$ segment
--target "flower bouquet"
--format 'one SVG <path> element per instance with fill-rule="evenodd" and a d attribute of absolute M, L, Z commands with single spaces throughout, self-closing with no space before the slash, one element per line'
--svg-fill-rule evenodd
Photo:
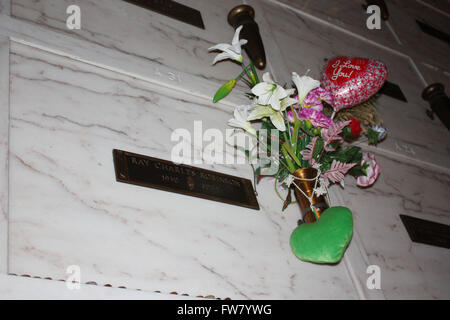
<path fill-rule="evenodd" d="M 360 147 L 351 145 L 360 135 L 362 131 L 360 121 L 352 117 L 344 121 L 337 120 L 339 111 L 365 101 L 373 95 L 385 81 L 386 75 L 381 62 L 365 59 L 355 60 L 340 57 L 332 60 L 331 78 L 341 80 L 339 88 L 334 82 L 327 80 L 332 90 L 327 90 L 326 81 L 321 82 L 308 76 L 292 73 L 293 88 L 286 88 L 275 82 L 269 73 L 264 73 L 260 81 L 252 62 L 245 64 L 240 49 L 247 41 L 239 38 L 241 26 L 237 28 L 231 44 L 219 44 L 208 49 L 223 51 L 215 57 L 213 64 L 221 60 L 230 59 L 242 65 L 243 70 L 237 77 L 229 81 L 218 90 L 213 99 L 214 103 L 221 100 L 231 92 L 237 81 L 242 80 L 250 87 L 249 104 L 238 106 L 228 124 L 244 133 L 253 142 L 246 146 L 235 146 L 243 149 L 250 160 L 255 173 L 255 181 L 259 182 L 263 176 L 271 176 L 275 178 L 275 191 L 283 202 L 283 210 L 292 203 L 291 190 L 293 190 L 302 212 L 302 218 L 290 238 L 291 247 L 295 255 L 302 260 L 318 263 L 336 263 L 340 261 L 352 236 L 353 230 L 353 220 L 351 210 L 343 207 L 329 207 L 330 201 L 326 199 L 329 185 L 336 183 L 344 187 L 344 176 L 348 174 L 356 178 L 357 185 L 361 187 L 369 187 L 375 182 L 381 172 L 374 155 L 362 152 Z M 346 92 L 337 90 L 362 74 L 366 76 L 372 72 L 378 73 L 380 79 L 370 91 L 367 86 L 350 96 L 342 96 Z M 375 143 L 384 138 L 385 132 L 370 128 L 365 132 L 371 142 Z M 278 186 L 284 187 L 287 191 L 287 197 L 281 197 Z M 324 106 L 331 110 L 331 115 L 326 116 Z"/>

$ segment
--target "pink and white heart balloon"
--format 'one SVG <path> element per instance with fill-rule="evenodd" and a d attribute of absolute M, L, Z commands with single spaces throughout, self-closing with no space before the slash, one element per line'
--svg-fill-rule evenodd
<path fill-rule="evenodd" d="M 337 112 L 342 109 L 357 105 L 367 100 L 381 88 L 384 84 L 388 75 L 388 70 L 385 64 L 380 61 L 372 59 L 340 56 L 332 59 L 328 62 L 322 75 L 321 86 L 332 93 L 334 102 L 334 110 Z"/>

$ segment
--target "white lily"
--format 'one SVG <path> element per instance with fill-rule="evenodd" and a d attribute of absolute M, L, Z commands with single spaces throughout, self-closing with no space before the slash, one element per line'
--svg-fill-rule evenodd
<path fill-rule="evenodd" d="M 211 51 L 219 50 L 224 52 L 217 55 L 212 63 L 213 65 L 219 61 L 227 59 L 231 59 L 242 63 L 243 59 L 241 52 L 241 46 L 246 44 L 247 40 L 243 39 L 239 40 L 239 36 L 243 26 L 239 26 L 236 30 L 231 44 L 221 43 L 209 48 L 208 50 Z"/>
<path fill-rule="evenodd" d="M 260 104 L 256 105 L 250 114 L 247 118 L 248 121 L 256 120 L 268 117 L 272 123 L 278 130 L 282 132 L 286 130 L 285 121 L 282 112 L 286 110 L 290 106 L 298 102 L 298 100 L 287 97 L 280 101 L 280 110 L 276 110 L 270 105 L 262 105 Z"/>
<path fill-rule="evenodd" d="M 233 118 L 228 121 L 228 125 L 232 127 L 243 129 L 243 130 L 252 135 L 256 135 L 256 130 L 248 120 L 248 112 L 249 106 L 238 106 L 234 111 L 234 118 Z"/>
<path fill-rule="evenodd" d="M 296 72 L 292 72 L 292 79 L 297 89 L 298 94 L 299 104 L 301 105 L 309 92 L 314 89 L 318 88 L 320 85 L 320 81 L 318 81 L 310 77 L 305 75 L 300 77 Z"/>
<path fill-rule="evenodd" d="M 280 110 L 280 101 L 288 96 L 288 91 L 274 82 L 271 77 L 269 72 L 263 73 L 263 82 L 261 82 L 255 86 L 251 90 L 254 95 L 258 97 L 258 103 L 262 105 L 269 105 L 275 110 Z"/>

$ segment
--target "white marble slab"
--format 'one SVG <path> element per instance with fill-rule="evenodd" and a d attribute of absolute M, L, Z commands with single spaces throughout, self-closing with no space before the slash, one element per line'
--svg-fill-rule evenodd
<path fill-rule="evenodd" d="M 9 137 L 9 64 L 9 39 L 0 36 L 0 118 L 0 273 L 7 273 L 8 251 L 7 253 L 8 243 L 8 171 L 8 159 Z"/>
<path fill-rule="evenodd" d="M 371 264 L 379 265 L 381 272 L 381 287 L 386 299 L 450 299 L 450 250 L 446 249 L 412 242 L 409 237 L 403 224 L 400 219 L 399 214 L 403 214 L 440 223 L 450 224 L 450 202 L 448 198 L 450 191 L 450 176 L 447 172 L 431 169 L 427 167 L 401 161 L 393 157 L 377 154 L 376 158 L 382 169 L 381 176 L 372 188 L 364 189 L 356 187 L 352 178 L 347 178 L 346 182 L 344 202 L 353 210 L 355 221 L 355 227 L 361 236 L 363 247 L 367 253 Z"/>
<path fill-rule="evenodd" d="M 448 33 L 448 27 L 450 19 L 449 16 L 436 11 L 420 1 L 409 1 L 405 6 L 405 1 L 399 0 L 392 0 L 388 2 L 391 16 L 390 22 L 401 41 L 405 51 L 416 60 L 420 60 L 436 66 L 449 69 L 448 54 L 450 48 L 448 43 L 427 34 L 422 31 L 416 21 L 416 19 L 425 22 L 429 25 L 443 32 Z"/>
<path fill-rule="evenodd" d="M 231 42 L 233 34 L 233 29 L 228 23 L 226 18 L 229 11 L 235 6 L 243 2 L 239 0 L 223 1 L 217 0 L 209 1 L 182 0 L 178 2 L 197 9 L 201 11 L 205 26 L 204 30 L 157 13 L 120 0 L 99 1 L 95 0 L 84 0 L 76 2 L 81 11 L 81 30 L 69 30 L 66 26 L 66 8 L 74 2 L 70 0 L 40 0 L 31 2 L 26 0 L 13 0 L 11 7 L 12 15 L 21 19 L 51 28 L 83 40 L 149 60 L 162 67 L 169 67 L 179 72 L 186 73 L 217 83 L 223 83 L 238 75 L 241 70 L 240 66 L 227 63 L 218 63 L 214 68 L 210 65 L 215 55 L 207 52 L 207 48 L 221 42 Z"/>
<path fill-rule="evenodd" d="M 289 69 L 299 72 L 311 68 L 311 75 L 318 77 L 324 59 L 340 54 L 368 56 L 375 56 L 387 62 L 390 67 L 390 81 L 400 84 L 410 102 L 407 109 L 401 103 L 384 96 L 379 101 L 379 106 L 387 126 L 390 130 L 389 138 L 377 148 L 365 148 L 377 153 L 382 169 L 382 175 L 374 188 L 365 190 L 357 188 L 351 178 L 346 180 L 346 188 L 340 192 L 339 187 L 334 187 L 332 200 L 334 204 L 344 204 L 351 208 L 355 215 L 355 231 L 357 235 L 347 253 L 347 259 L 356 254 L 351 246 L 360 241 L 359 249 L 366 265 L 375 264 L 381 266 L 382 276 L 382 294 L 374 298 L 447 298 L 450 293 L 448 277 L 448 250 L 422 245 L 412 244 L 399 219 L 398 214 L 407 214 L 448 224 L 449 214 L 447 196 L 450 190 L 448 170 L 449 160 L 447 141 L 448 131 L 432 129 L 432 123 L 427 123 L 423 113 L 425 106 L 420 97 L 421 90 L 426 84 L 412 63 L 410 59 L 359 41 L 323 24 L 317 23 L 275 6 L 264 5 L 266 9 L 266 19 L 270 24 L 269 28 Z M 435 132 L 436 145 L 432 148 L 438 154 L 444 148 L 439 160 L 430 155 L 430 148 L 416 145 L 417 140 L 426 139 L 431 137 L 417 137 L 414 131 L 419 125 Z M 370 296 L 372 290 L 367 290 L 362 283 L 365 279 L 361 276 L 363 263 L 358 265 L 353 259 L 352 265 L 360 268 L 357 277 L 359 284 L 358 290 L 366 290 L 361 294 Z M 271 22 L 270 16 L 283 17 L 282 21 Z"/>
<path fill-rule="evenodd" d="M 201 298 L 177 295 L 173 294 L 169 295 L 153 292 L 120 288 L 105 287 L 94 285 L 81 285 L 79 290 L 75 289 L 68 289 L 65 282 L 48 280 L 49 279 L 23 277 L 19 276 L 4 275 L 0 274 L 0 299 L 5 300 L 132 300 L 194 300 L 192 299 L 200 300 Z"/>
<path fill-rule="evenodd" d="M 424 34 L 416 24 L 415 19 L 423 20 L 445 32 L 448 26 L 449 14 L 445 11 L 449 4 L 442 1 L 435 1 L 431 0 L 427 2 L 420 0 L 408 1 L 406 5 L 404 0 L 389 1 L 387 5 L 390 16 L 387 22 L 382 22 L 380 30 L 368 30 L 366 26 L 366 20 L 368 16 L 361 8 L 365 1 L 360 0 L 348 1 L 318 1 L 296 0 L 266 0 L 272 3 L 276 3 L 298 13 L 302 17 L 306 17 L 323 23 L 340 31 L 351 35 L 360 41 L 370 43 L 390 51 L 394 51 L 402 55 L 410 57 L 418 61 L 440 66 L 448 69 L 446 54 L 448 47 L 446 43 Z"/>
<path fill-rule="evenodd" d="M 167 159 L 170 148 L 169 137 L 173 129 L 179 127 L 191 128 L 194 120 L 202 119 L 205 127 L 225 128 L 231 113 L 205 100 L 160 87 L 113 72 L 13 43 L 11 58 L 11 85 L 10 224 L 10 273 L 64 279 L 66 266 L 73 264 L 80 265 L 83 279 L 103 285 L 123 286 L 167 293 L 175 291 L 193 296 L 210 294 L 220 298 L 274 298 L 279 299 L 306 298 L 357 298 L 352 281 L 343 263 L 336 266 L 319 266 L 301 262 L 292 255 L 288 241 L 298 219 L 299 209 L 294 207 L 281 215 L 281 202 L 272 191 L 272 180 L 263 181 L 259 188 L 261 212 L 155 190 L 116 183 L 114 179 L 111 150 L 117 148 Z M 215 170 L 247 177 L 251 176 L 248 166 L 205 166 Z"/>
<path fill-rule="evenodd" d="M 450 16 L 450 2 L 447 0 L 416 0 L 417 2 L 425 4 L 430 6 L 438 10 L 438 12 L 440 12 L 446 14 Z"/>
<path fill-rule="evenodd" d="M 429 85 L 437 82 L 441 83 L 445 86 L 447 94 L 450 93 L 450 70 L 441 68 L 436 66 L 425 63 L 418 63 L 417 66 L 420 71 L 420 73 L 423 77 L 425 82 Z"/>
<path fill-rule="evenodd" d="M 448 173 L 436 183 L 431 180 L 438 175 L 432 167 L 448 167 L 448 144 L 443 152 L 436 144 L 427 149 L 430 139 L 444 139 L 446 132 L 424 123 L 420 93 L 424 84 L 408 58 L 388 48 L 364 42 L 348 20 L 356 11 L 342 18 L 347 23 L 333 27 L 307 15 L 289 14 L 258 1 L 265 11 L 256 10 L 269 58 L 269 67 L 281 81 L 292 68 L 299 73 L 309 67 L 316 73 L 330 53 L 377 55 L 392 66 L 392 81 L 399 83 L 411 102 L 406 112 L 401 104 L 386 97 L 379 101 L 391 129 L 389 140 L 378 149 L 383 168 L 383 175 L 373 191 L 354 188 L 350 180 L 344 193 L 334 190 L 333 204 L 347 203 L 356 214 L 355 235 L 342 263 L 336 266 L 318 266 L 300 262 L 290 252 L 288 238 L 298 219 L 298 208 L 293 207 L 283 214 L 269 178 L 259 187 L 261 212 L 158 191 L 115 183 L 110 149 L 118 148 L 168 159 L 170 131 L 177 127 L 192 127 L 193 120 L 202 119 L 207 126 L 224 129 L 234 101 L 243 101 L 232 97 L 214 107 L 209 101 L 214 89 L 222 79 L 213 79 L 209 72 L 226 75 L 228 64 L 210 69 L 197 52 L 185 70 L 181 63 L 186 52 L 174 49 L 185 36 L 188 40 L 185 51 L 205 50 L 203 42 L 218 42 L 214 37 L 223 33 L 223 41 L 228 40 L 232 31 L 225 20 L 229 2 L 207 3 L 206 32 L 192 30 L 177 22 L 169 28 L 168 19 L 144 10 L 126 9 L 117 0 L 107 13 L 118 21 L 124 21 L 124 12 L 139 16 L 127 29 L 91 22 L 81 35 L 66 31 L 60 14 L 68 2 L 43 1 L 27 2 L 14 0 L 13 13 L 23 21 L 0 17 L 0 34 L 10 35 L 16 41 L 52 52 L 57 55 L 14 43 L 12 55 L 11 126 L 11 213 L 10 272 L 62 280 L 66 277 L 65 268 L 70 264 L 80 264 L 84 281 L 143 290 L 225 298 L 399 298 L 448 298 L 448 256 L 438 249 L 410 243 L 401 225 L 391 228 L 385 226 L 397 223 L 398 215 L 390 215 L 386 208 L 436 221 L 435 215 L 442 215 L 440 222 L 449 223 L 444 209 L 449 202 L 443 195 L 448 192 Z M 365 267 L 372 262 L 382 267 L 382 292 L 365 289 Z M 250 172 L 246 166 L 204 166 L 221 172 L 250 177 Z M 23 294 L 22 285 L 1 279 L 0 295 L 17 287 L 16 296 Z M 146 51 L 148 44 L 126 38 L 131 30 L 139 32 L 138 39 L 154 39 L 159 45 Z M 100 2 L 85 1 L 96 20 L 104 14 Z M 429 137 L 419 137 L 418 146 L 411 140 L 418 126 L 430 133 Z M 159 59 L 149 60 L 161 49 L 168 64 L 159 65 Z M 422 174 L 425 178 L 426 191 L 415 188 Z M 170 72 L 180 75 L 184 81 L 167 81 Z M 160 26 L 167 38 L 162 39 L 154 25 Z M 61 292 L 42 287 L 50 296 Z M 28 282 L 35 279 L 15 277 Z M 193 2 L 185 2 L 195 7 L 199 2 Z M 146 18 L 152 16 L 149 28 Z"/>
<path fill-rule="evenodd" d="M 329 1 L 323 0 L 316 1 L 302 0 L 271 0 L 271 2 L 278 2 L 309 15 L 316 17 L 336 27 L 347 30 L 368 40 L 376 42 L 389 47 L 399 47 L 395 37 L 391 32 L 385 21 L 381 20 L 381 29 L 375 29 L 371 30 L 367 28 L 367 20 L 370 15 L 363 9 L 363 5 L 366 5 L 366 1 L 362 0 L 352 0 L 354 1 L 340 0 Z"/>
<path fill-rule="evenodd" d="M 9 0 L 0 0 L 0 13 L 4 14 L 9 15 L 11 10 L 11 1 Z"/>
<path fill-rule="evenodd" d="M 422 100 L 421 95 L 425 85 L 421 80 L 416 69 L 411 63 L 410 59 L 366 42 L 361 41 L 330 26 L 311 20 L 296 13 L 274 5 L 264 4 L 265 14 L 275 41 L 278 45 L 288 70 L 303 74 L 310 68 L 310 75 L 318 79 L 320 76 L 327 59 L 340 55 L 367 57 L 383 60 L 389 68 L 389 75 L 388 80 L 399 85 L 407 98 L 407 103 L 385 96 L 380 97 L 377 103 L 378 109 L 389 131 L 389 138 L 386 142 L 379 145 L 379 149 L 385 150 L 390 153 L 395 153 L 446 168 L 450 168 L 450 139 L 448 139 L 448 130 L 440 123 L 431 121 L 426 115 L 427 102 Z M 270 16 L 284 17 L 283 19 L 271 20 Z M 417 128 L 421 128 L 421 132 L 417 133 Z M 287 81 L 286 76 L 280 75 Z"/>
<path fill-rule="evenodd" d="M 0 18 L 0 35 L 10 38 L 17 42 L 48 51 L 106 69 L 117 71 L 135 78 L 151 82 L 198 96 L 210 99 L 218 89 L 219 84 L 208 79 L 177 70 L 142 57 L 133 55 L 74 37 L 72 35 L 48 29 L 47 27 L 38 24 L 34 24 L 4 15 Z M 229 95 L 221 101 L 224 105 L 232 107 L 247 100 L 244 93 L 249 90 L 237 84 L 233 95 Z"/>

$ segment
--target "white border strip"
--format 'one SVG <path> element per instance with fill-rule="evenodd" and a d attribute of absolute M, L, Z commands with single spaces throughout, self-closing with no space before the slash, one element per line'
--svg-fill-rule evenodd
<path fill-rule="evenodd" d="M 448 18 L 450 18 L 450 14 L 432 5 L 421 0 L 417 0 L 415 1 L 435 11 L 436 12 L 445 16 Z M 443 0 L 439 0 L 441 1 Z"/>
<path fill-rule="evenodd" d="M 17 276 L 8 276 L 0 274 L 0 299 L 5 300 L 50 300 L 104 300 L 130 300 L 128 299 L 138 300 L 205 300 L 200 298 L 178 295 L 170 295 L 154 292 L 129 289 L 115 288 L 93 285 L 81 284 L 80 290 L 69 290 L 66 285 L 66 282 Z"/>
<path fill-rule="evenodd" d="M 9 75 L 10 77 L 9 68 L 10 64 L 9 59 L 9 52 L 10 50 L 9 39 L 5 37 L 0 37 L 0 273 L 8 273 L 8 211 L 9 171 L 8 165 L 9 149 L 9 94 L 10 90 Z"/>

